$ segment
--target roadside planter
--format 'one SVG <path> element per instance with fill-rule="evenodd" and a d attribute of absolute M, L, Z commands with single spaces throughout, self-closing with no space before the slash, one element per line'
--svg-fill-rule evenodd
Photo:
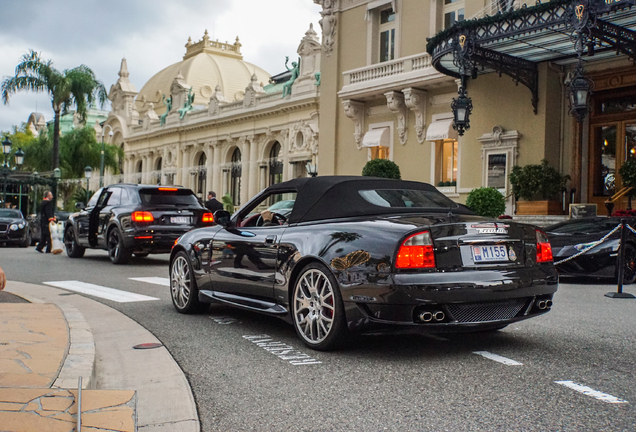
<path fill-rule="evenodd" d="M 561 201 L 553 200 L 564 190 L 566 182 L 570 179 L 570 175 L 563 175 L 554 168 L 548 165 L 547 160 L 543 159 L 541 164 L 521 166 L 514 166 L 509 176 L 513 194 L 517 202 L 516 215 L 559 215 L 563 213 Z"/>

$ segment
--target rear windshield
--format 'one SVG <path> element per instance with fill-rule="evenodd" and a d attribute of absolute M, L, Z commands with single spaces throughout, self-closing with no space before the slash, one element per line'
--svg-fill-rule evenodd
<path fill-rule="evenodd" d="M 550 227 L 545 230 L 551 233 L 568 234 L 599 234 L 608 232 L 619 224 L 621 221 L 609 219 L 589 219 L 575 222 L 567 222 Z"/>
<path fill-rule="evenodd" d="M 9 209 L 0 209 L 0 217 L 7 218 L 22 218 L 22 214 L 21 211 L 17 210 Z"/>
<path fill-rule="evenodd" d="M 457 204 L 439 192 L 433 191 L 398 189 L 377 189 L 373 190 L 363 190 L 359 191 L 360 195 L 368 202 L 379 207 L 392 208 L 412 208 L 416 209 L 441 208 L 451 209 L 458 208 Z"/>
<path fill-rule="evenodd" d="M 198 206 L 199 204 L 197 199 L 193 192 L 189 189 L 173 188 L 157 188 L 155 189 L 141 189 L 139 192 L 140 197 L 143 204 L 156 205 L 193 205 Z"/>

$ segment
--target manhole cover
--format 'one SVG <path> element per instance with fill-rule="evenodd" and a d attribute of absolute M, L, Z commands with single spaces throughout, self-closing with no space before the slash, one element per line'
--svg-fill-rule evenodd
<path fill-rule="evenodd" d="M 151 349 L 158 348 L 164 346 L 160 343 L 142 343 L 144 344 L 139 344 L 134 346 L 133 348 L 136 349 Z"/>

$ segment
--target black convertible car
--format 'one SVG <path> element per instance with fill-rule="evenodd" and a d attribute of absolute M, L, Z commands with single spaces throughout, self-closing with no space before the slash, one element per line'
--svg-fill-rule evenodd
<path fill-rule="evenodd" d="M 28 247 L 31 242 L 28 222 L 24 217 L 21 211 L 17 209 L 0 209 L 0 244 L 14 245 L 18 245 L 22 247 Z"/>
<path fill-rule="evenodd" d="M 70 215 L 65 223 L 64 242 L 68 257 L 79 258 L 83 256 L 86 248 L 104 249 L 108 251 L 111 262 L 115 264 L 125 264 L 133 254 L 138 257 L 144 257 L 150 254 L 169 253 L 178 237 L 194 228 L 213 225 L 213 215 L 200 204 L 192 191 L 182 187 L 164 187 L 152 185 L 126 184 L 115 184 L 98 190 L 83 209 L 83 203 L 77 203 L 82 211 Z"/>
<path fill-rule="evenodd" d="M 560 261 L 576 254 L 593 245 L 621 223 L 621 217 L 595 217 L 597 218 L 574 219 L 550 226 L 546 228 L 553 250 L 555 261 Z M 567 276 L 578 276 L 608 278 L 616 278 L 618 273 L 617 268 L 617 257 L 620 244 L 620 228 L 604 242 L 593 247 L 588 251 L 573 259 L 556 266 L 560 275 Z M 636 282 L 636 235 L 628 230 L 625 254 L 625 262 L 624 283 L 629 284 Z M 627 224 L 636 228 L 636 218 L 626 217 Z"/>
<path fill-rule="evenodd" d="M 305 344 L 314 349 L 325 350 L 339 346 L 349 333 L 388 331 L 439 333 L 462 331 L 488 331 L 502 328 L 513 322 L 541 315 L 550 310 L 558 281 L 547 236 L 533 226 L 508 221 L 504 223 L 479 217 L 447 198 L 430 185 L 416 182 L 362 177 L 333 176 L 297 179 L 274 185 L 261 192 L 232 217 L 225 211 L 216 211 L 214 217 L 218 226 L 194 230 L 182 236 L 172 250 L 169 267 L 171 297 L 175 308 L 182 313 L 195 312 L 206 303 L 219 302 L 280 317 L 292 323 Z M 266 223 L 260 212 L 283 200 L 295 200 L 289 216 L 274 215 L 273 222 Z"/>

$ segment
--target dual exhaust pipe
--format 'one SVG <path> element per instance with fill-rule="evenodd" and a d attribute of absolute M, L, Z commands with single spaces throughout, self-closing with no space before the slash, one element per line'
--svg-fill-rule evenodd
<path fill-rule="evenodd" d="M 546 300 L 540 300 L 536 302 L 536 307 L 537 305 L 538 309 L 543 310 L 551 308 L 552 304 L 552 300 L 548 300 L 550 299 Z"/>
<path fill-rule="evenodd" d="M 445 318 L 445 313 L 442 311 L 436 311 L 432 312 L 430 311 L 426 311 L 419 314 L 419 318 L 422 322 L 426 322 L 427 323 L 435 321 L 436 322 L 442 322 Z"/>

